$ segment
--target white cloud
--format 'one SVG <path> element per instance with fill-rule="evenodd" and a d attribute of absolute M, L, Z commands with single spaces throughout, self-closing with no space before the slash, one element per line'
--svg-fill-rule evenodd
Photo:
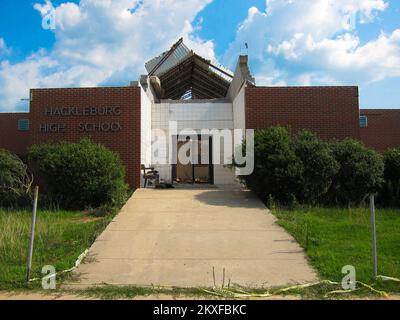
<path fill-rule="evenodd" d="M 180 37 L 184 37 L 186 43 L 198 53 L 216 62 L 213 42 L 202 39 L 195 35 L 198 27 L 193 25 L 194 18 L 211 0 L 81 0 L 78 5 L 67 0 L 56 8 L 55 46 L 49 51 L 40 51 L 27 58 L 22 62 L 14 64 L 5 60 L 10 49 L 0 37 L 0 108 L 4 111 L 11 111 L 21 107 L 19 100 L 28 96 L 29 88 L 41 87 L 94 86 L 105 84 L 123 84 L 136 79 L 144 71 L 144 62 L 170 47 Z M 388 7 L 388 0 L 266 0 L 267 9 L 264 13 L 254 7 L 250 8 L 247 17 L 238 28 L 235 41 L 231 44 L 222 61 L 228 67 L 234 68 L 237 58 L 246 41 L 249 45 L 249 53 L 257 83 L 268 85 L 359 84 L 400 76 L 400 29 L 387 33 L 381 33 L 379 37 L 366 42 L 361 41 L 356 27 L 361 23 L 373 23 L 378 15 Z M 49 0 L 33 5 L 41 15 L 45 15 L 53 5 Z"/>
<path fill-rule="evenodd" d="M 48 70 L 57 66 L 57 62 L 46 56 L 44 52 L 40 50 L 40 52 L 29 57 L 22 63 L 12 64 L 7 61 L 0 62 L 0 88 L 1 86 L 0 97 L 2 111 L 11 111 L 16 108 L 20 109 L 21 103 L 21 99 L 27 98 L 29 95 L 29 91 L 27 90 L 30 86 L 39 87 L 43 84 L 48 83 L 52 77 L 51 75 L 43 76 L 47 69 Z"/>
<path fill-rule="evenodd" d="M 84 18 L 83 19 L 83 14 L 80 9 L 78 5 L 74 3 L 63 3 L 57 8 L 56 13 L 56 21 L 59 28 L 60 26 L 61 30 L 69 30 L 78 25 Z"/>
<path fill-rule="evenodd" d="M 247 18 L 241 23 L 237 31 L 236 39 L 231 45 L 224 58 L 226 64 L 233 65 L 241 46 L 246 42 L 250 45 L 250 57 L 255 67 L 256 79 L 259 84 L 273 85 L 283 83 L 300 85 L 349 83 L 358 84 L 382 80 L 389 77 L 400 77 L 400 28 L 389 34 L 382 33 L 379 37 L 364 43 L 359 38 L 357 28 L 359 24 L 372 23 L 378 14 L 388 8 L 388 2 L 383 0 L 266 0 L 267 9 L 264 13 L 255 8 L 250 8 Z"/>
<path fill-rule="evenodd" d="M 127 69 L 138 72 L 143 71 L 144 61 L 165 50 L 181 36 L 185 38 L 189 45 L 193 45 L 211 58 L 214 58 L 213 46 L 212 42 L 204 42 L 192 36 L 192 22 L 196 16 L 211 0 L 192 0 L 188 1 L 182 0 L 148 0 L 144 1 L 130 0 L 81 0 L 80 6 L 70 3 L 63 4 L 56 9 L 57 25 L 56 33 L 57 41 L 54 53 L 60 58 L 71 64 L 82 64 L 104 69 L 113 73 Z M 133 73 L 130 77 L 137 77 Z"/>
<path fill-rule="evenodd" d="M 200 54 L 215 61 L 213 41 L 205 41 L 195 36 L 192 23 L 197 15 L 211 0 L 81 0 L 79 5 L 69 2 L 65 2 L 56 7 L 56 28 L 55 33 L 56 41 L 53 49 L 49 52 L 42 51 L 35 54 L 20 63 L 14 64 L 4 61 L 0 66 L 0 86 L 4 87 L 0 92 L 0 108 L 4 111 L 17 109 L 19 99 L 28 95 L 29 88 L 42 87 L 89 86 L 107 84 L 127 84 L 129 80 L 136 80 L 144 71 L 144 62 L 168 48 L 182 36 L 186 43 Z M 50 1 L 33 6 L 43 17 L 53 5 Z"/>
<path fill-rule="evenodd" d="M 38 11 L 43 15 L 47 14 L 53 7 L 53 6 L 50 0 L 45 0 L 45 2 L 43 3 L 36 3 L 34 4 L 34 8 Z"/>
<path fill-rule="evenodd" d="M 8 48 L 4 39 L 2 38 L 0 38 L 0 59 L 3 56 L 10 54 L 11 51 L 10 48 Z"/>
<path fill-rule="evenodd" d="M 339 78 L 346 78 L 361 82 L 379 81 L 389 77 L 400 77 L 400 28 L 387 35 L 383 33 L 376 39 L 370 41 L 363 45 L 360 42 L 359 38 L 353 34 L 346 33 L 333 39 L 324 39 L 320 41 L 315 41 L 312 36 L 296 35 L 289 41 L 285 41 L 275 47 L 268 46 L 267 51 L 276 56 L 282 56 L 287 61 L 301 64 L 303 68 L 323 70 L 330 74 L 335 75 Z"/>

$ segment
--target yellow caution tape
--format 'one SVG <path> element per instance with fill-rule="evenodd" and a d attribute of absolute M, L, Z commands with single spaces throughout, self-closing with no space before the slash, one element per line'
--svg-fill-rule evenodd
<path fill-rule="evenodd" d="M 42 278 L 38 278 L 30 279 L 29 282 L 33 282 L 42 280 L 43 279 L 47 279 L 52 278 L 58 275 L 64 274 L 70 272 L 71 272 L 77 268 L 82 262 L 83 260 L 87 255 L 89 251 L 89 249 L 86 249 L 78 258 L 75 263 L 73 267 L 69 269 L 58 272 L 55 274 L 48 275 Z"/>
<path fill-rule="evenodd" d="M 332 285 L 341 285 L 341 283 L 328 280 L 323 280 L 319 282 L 291 286 L 286 288 L 280 289 L 272 293 L 268 290 L 264 293 L 252 293 L 236 288 L 215 288 L 211 290 L 207 289 L 200 289 L 205 293 L 216 296 L 226 298 L 235 298 L 239 299 L 248 298 L 266 298 L 280 295 L 283 293 L 289 292 L 295 290 L 299 290 L 317 286 L 325 284 Z M 376 294 L 384 297 L 388 297 L 389 295 L 387 292 L 378 290 L 373 287 L 372 286 L 359 281 L 356 282 L 356 283 Z M 332 295 L 339 294 L 346 294 L 353 293 L 359 289 L 354 290 L 334 290 L 327 293 L 323 296 L 326 298 Z M 400 279 L 394 278 L 393 277 L 379 276 L 378 278 L 382 280 L 389 281 L 393 281 L 400 282 Z"/>
<path fill-rule="evenodd" d="M 400 279 L 392 277 L 389 277 L 380 275 L 376 277 L 378 278 L 377 279 L 385 281 L 391 281 L 400 282 Z"/>

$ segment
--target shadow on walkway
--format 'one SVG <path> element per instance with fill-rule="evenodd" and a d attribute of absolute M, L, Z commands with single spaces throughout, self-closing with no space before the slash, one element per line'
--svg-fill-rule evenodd
<path fill-rule="evenodd" d="M 217 189 L 219 190 L 206 191 L 195 195 L 195 199 L 205 204 L 215 206 L 229 207 L 236 208 L 249 208 L 266 209 L 265 205 L 250 191 L 233 191 L 223 190 Z"/>

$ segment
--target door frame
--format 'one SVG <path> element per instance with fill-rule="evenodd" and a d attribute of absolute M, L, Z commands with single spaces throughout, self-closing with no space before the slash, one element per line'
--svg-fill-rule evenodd
<path fill-rule="evenodd" d="M 212 136 L 198 134 L 198 141 L 202 141 L 205 137 L 208 137 L 209 141 L 209 165 L 208 163 L 209 171 L 209 179 L 208 184 L 213 185 L 215 184 L 214 177 L 214 166 L 212 162 L 213 160 L 213 141 Z M 177 178 L 177 164 L 173 164 L 172 167 L 172 183 L 174 183 L 176 178 Z M 195 170 L 196 164 L 192 164 L 192 177 L 193 185 L 196 184 L 195 179 Z M 172 146 L 174 155 L 176 154 L 177 156 L 177 144 L 176 142 L 176 146 L 174 142 L 174 145 Z M 174 136 L 172 140 L 177 142 L 178 141 L 178 137 Z M 201 157 L 200 153 L 198 157 Z"/>

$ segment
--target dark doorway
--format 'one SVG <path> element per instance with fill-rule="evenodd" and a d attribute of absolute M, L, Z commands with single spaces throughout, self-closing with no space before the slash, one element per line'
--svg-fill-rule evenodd
<path fill-rule="evenodd" d="M 188 136 L 185 141 L 175 139 L 176 143 L 173 154 L 178 155 L 182 147 L 184 147 L 188 142 L 193 144 L 194 155 L 186 154 L 191 160 L 188 164 L 184 164 L 179 161 L 179 157 L 177 157 L 177 164 L 172 166 L 172 173 L 173 181 L 180 184 L 214 184 L 214 174 L 212 162 L 212 138 L 209 136 L 203 136 L 199 135 L 195 141 L 190 140 Z"/>

